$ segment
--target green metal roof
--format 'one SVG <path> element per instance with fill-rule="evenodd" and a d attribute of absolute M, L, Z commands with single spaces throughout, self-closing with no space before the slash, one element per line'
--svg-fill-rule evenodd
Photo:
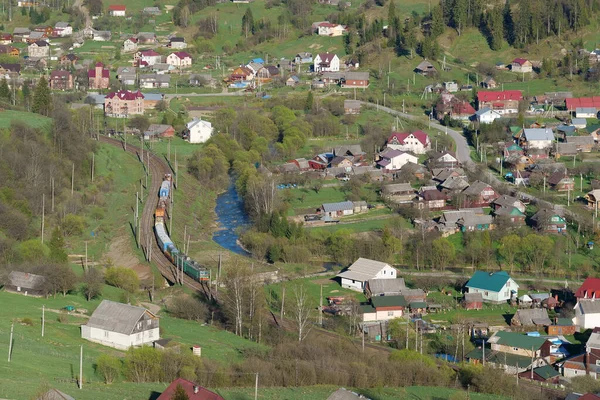
<path fill-rule="evenodd" d="M 546 338 L 528 336 L 522 333 L 510 332 L 498 331 L 495 336 L 500 338 L 496 343 L 502 345 L 528 350 L 532 349 L 537 350 L 546 342 Z"/>
<path fill-rule="evenodd" d="M 517 126 L 510 126 L 510 128 L 509 128 L 511 132 L 511 133 L 516 134 L 514 133 L 518 133 L 524 128 Z"/>
<path fill-rule="evenodd" d="M 557 324 L 555 325 L 562 326 L 572 326 L 573 324 L 573 320 L 569 318 L 557 318 Z"/>
<path fill-rule="evenodd" d="M 500 291 L 510 278 L 508 274 L 504 271 L 500 271 L 492 273 L 481 271 L 476 271 L 475 273 L 467 283 L 465 286 L 470 288 L 474 288 L 498 292 Z"/>
<path fill-rule="evenodd" d="M 516 144 L 512 144 L 511 146 L 507 147 L 507 150 L 510 151 L 521 151 L 523 150 L 520 146 Z"/>
<path fill-rule="evenodd" d="M 525 368 L 531 365 L 531 357 L 522 356 L 503 352 L 496 352 L 486 347 L 485 354 L 486 362 L 490 362 L 496 364 L 506 365 L 513 366 L 517 365 L 520 368 Z M 476 348 L 470 352 L 465 355 L 466 358 L 471 359 L 482 361 L 483 357 L 483 352 L 481 348 Z"/>
<path fill-rule="evenodd" d="M 371 302 L 374 307 L 385 307 L 400 306 L 405 307 L 408 305 L 404 296 L 376 296 L 371 298 Z"/>
<path fill-rule="evenodd" d="M 551 366 L 549 365 L 545 365 L 545 366 L 534 368 L 534 372 L 538 375 L 544 379 L 550 379 L 556 376 L 560 375 L 560 373 Z"/>
<path fill-rule="evenodd" d="M 361 315 L 362 314 L 369 313 L 373 313 L 376 311 L 374 307 L 370 304 L 365 304 L 367 305 L 360 305 L 359 307 Z"/>
<path fill-rule="evenodd" d="M 586 131 L 589 133 L 591 133 L 599 129 L 600 129 L 600 124 L 592 124 L 594 125 L 589 125 L 586 127 Z"/>
<path fill-rule="evenodd" d="M 412 309 L 423 308 L 427 308 L 427 303 L 425 302 L 420 301 L 410 302 L 409 307 Z"/>

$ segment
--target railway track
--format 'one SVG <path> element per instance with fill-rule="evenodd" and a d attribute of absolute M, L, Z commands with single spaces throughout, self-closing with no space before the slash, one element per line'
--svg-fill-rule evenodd
<path fill-rule="evenodd" d="M 99 141 L 104 143 L 123 148 L 127 152 L 142 160 L 142 153 L 146 165 L 148 166 L 150 175 L 150 182 L 148 183 L 147 194 L 141 213 L 141 224 L 140 245 L 146 249 L 146 252 L 150 251 L 145 244 L 150 237 L 149 243 L 151 247 L 151 260 L 154 262 L 162 276 L 171 284 L 179 283 L 177 277 L 176 268 L 160 249 L 154 235 L 154 214 L 157 203 L 157 195 L 164 175 L 173 172 L 165 161 L 160 157 L 146 149 L 143 150 L 136 146 L 129 145 L 125 146 L 121 140 L 105 136 L 99 136 Z M 183 273 L 183 284 L 194 290 L 201 292 L 210 299 L 215 298 L 206 284 L 199 283 Z"/>

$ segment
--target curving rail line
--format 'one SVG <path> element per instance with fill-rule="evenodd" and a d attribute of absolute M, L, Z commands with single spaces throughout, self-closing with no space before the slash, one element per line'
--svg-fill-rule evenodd
<path fill-rule="evenodd" d="M 154 231 L 154 213 L 156 209 L 157 201 L 157 195 L 164 175 L 168 173 L 173 173 L 165 161 L 155 154 L 144 149 L 143 154 L 144 160 L 149 167 L 150 179 L 147 196 L 142 210 L 141 217 L 141 246 L 145 243 L 148 237 L 150 237 L 152 259 L 162 276 L 171 284 L 177 283 L 177 277 L 175 266 L 168 260 L 159 247 L 155 238 Z M 129 145 L 125 148 L 123 142 L 117 139 L 104 136 L 99 136 L 99 141 L 104 143 L 123 148 L 129 153 L 134 155 L 141 160 L 142 150 L 138 147 Z M 195 290 L 203 292 L 209 298 L 213 297 L 209 289 L 206 285 L 196 281 L 183 273 L 183 284 Z"/>

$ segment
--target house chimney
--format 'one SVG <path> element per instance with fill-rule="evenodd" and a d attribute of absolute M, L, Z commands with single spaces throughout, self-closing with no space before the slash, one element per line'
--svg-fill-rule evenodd
<path fill-rule="evenodd" d="M 199 392 L 199 388 L 198 386 L 194 386 L 193 389 L 194 394 L 197 394 Z"/>

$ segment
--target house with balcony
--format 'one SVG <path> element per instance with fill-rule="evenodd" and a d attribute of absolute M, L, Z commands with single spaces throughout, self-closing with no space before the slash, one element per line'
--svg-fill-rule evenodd
<path fill-rule="evenodd" d="M 65 70 L 55 70 L 50 73 L 49 82 L 50 88 L 53 90 L 73 90 L 73 78 L 70 72 Z"/>
<path fill-rule="evenodd" d="M 479 110 L 486 108 L 486 107 L 497 112 L 502 115 L 507 114 L 514 114 L 518 113 L 518 106 L 520 101 L 523 100 L 522 92 L 518 90 L 508 90 L 506 91 L 480 91 L 477 93 L 478 107 Z"/>
<path fill-rule="evenodd" d="M 144 96 L 140 91 L 134 92 L 127 90 L 121 90 L 119 91 L 109 93 L 105 98 L 104 108 L 105 112 L 105 116 L 120 118 L 127 118 L 133 115 L 143 115 L 145 107 L 144 100 Z"/>
<path fill-rule="evenodd" d="M 344 271 L 338 274 L 337 276 L 340 280 L 341 286 L 350 289 L 362 292 L 366 287 L 367 281 L 375 279 L 397 279 L 397 270 L 387 263 L 365 258 L 359 258 Z"/>
<path fill-rule="evenodd" d="M 178 51 L 170 54 L 166 58 L 166 63 L 174 66 L 180 69 L 192 67 L 192 57 L 187 53 L 182 51 Z"/>

